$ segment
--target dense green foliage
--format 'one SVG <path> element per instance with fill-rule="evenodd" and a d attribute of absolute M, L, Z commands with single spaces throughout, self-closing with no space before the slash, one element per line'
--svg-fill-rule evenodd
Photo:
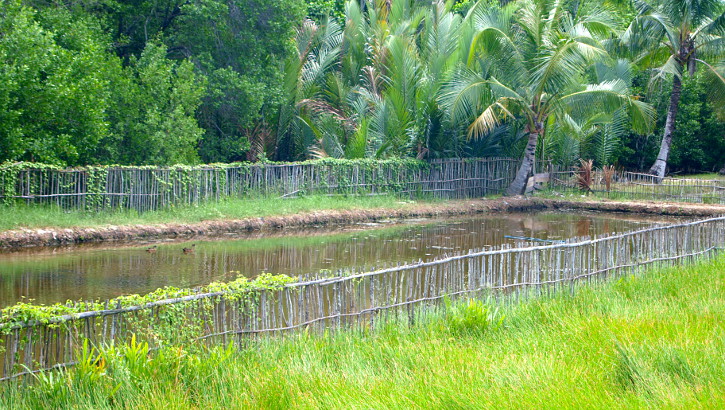
<path fill-rule="evenodd" d="M 581 133 L 606 134 L 606 127 L 617 122 L 626 122 L 628 127 L 640 132 L 647 132 L 654 120 L 653 108 L 631 95 L 628 78 L 629 64 L 625 61 L 613 61 L 606 49 L 609 40 L 616 31 L 616 19 L 610 11 L 594 2 L 562 2 L 539 0 L 513 3 L 504 7 L 481 8 L 479 4 L 471 11 L 473 32 L 465 68 L 460 70 L 452 80 L 450 90 L 443 96 L 453 118 L 469 119 L 468 135 L 475 138 L 490 136 L 504 121 L 517 124 L 527 142 L 521 167 L 506 194 L 515 195 L 523 193 L 540 140 L 550 139 L 558 133 L 567 135 Z"/>
<path fill-rule="evenodd" d="M 122 407 L 127 408 L 224 408 L 249 407 L 276 408 L 324 408 L 475 407 L 488 408 L 564 406 L 582 408 L 722 408 L 725 404 L 725 341 L 722 337 L 725 307 L 725 257 L 712 261 L 621 278 L 608 284 L 578 287 L 573 297 L 567 290 L 559 294 L 508 306 L 488 305 L 480 301 L 455 304 L 439 313 L 428 313 L 412 327 L 405 323 L 378 321 L 375 329 L 322 335 L 303 333 L 291 337 L 255 341 L 241 348 L 216 347 L 205 353 L 175 346 L 149 355 L 148 346 L 137 342 L 111 348 L 100 353 L 89 348 L 79 364 L 68 371 L 40 374 L 32 382 L 0 385 L 0 406 L 10 408 Z"/>
<path fill-rule="evenodd" d="M 713 105 L 708 102 L 708 82 L 701 74 L 691 77 L 684 77 L 682 87 L 682 95 L 680 100 L 672 146 L 672 151 L 668 161 L 669 168 L 676 172 L 716 171 L 725 166 L 725 124 Z M 644 170 L 654 162 L 664 130 L 666 116 L 660 115 L 656 127 L 652 134 L 638 135 L 626 133 L 616 140 L 616 147 L 612 162 L 627 168 Z M 667 81 L 651 93 L 650 99 L 660 113 L 664 113 L 668 104 L 672 83 Z M 646 91 L 648 76 L 641 74 L 634 78 L 643 95 Z"/>
<path fill-rule="evenodd" d="M 290 51 L 292 32 L 304 15 L 303 0 L 261 1 L 257 0 L 139 1 L 94 0 L 81 2 L 44 0 L 5 0 L 0 6 L 0 134 L 0 160 L 25 160 L 71 165 L 102 163 L 143 164 L 168 164 L 243 160 L 249 144 L 248 135 L 265 123 L 264 106 L 277 104 L 280 94 L 281 72 L 279 63 Z"/>
<path fill-rule="evenodd" d="M 19 1 L 7 0 L 0 4 L 0 85 L 0 158 L 12 160 L 20 159 L 71 164 L 93 161 L 95 145 L 109 132 L 105 112 L 108 108 L 111 90 L 107 74 L 115 68 L 113 59 L 106 52 L 105 39 L 97 23 L 83 19 L 74 19 L 68 12 L 53 12 L 38 13 L 21 5 Z"/>
<path fill-rule="evenodd" d="M 657 102 L 669 95 L 667 89 L 642 86 L 652 74 L 644 62 L 627 60 L 619 37 L 636 13 L 635 8 L 621 2 L 559 2 L 521 0 L 502 7 L 499 2 L 459 2 L 422 7 L 418 2 L 369 3 L 361 8 L 358 2 L 348 2 L 344 21 L 306 22 L 297 34 L 298 56 L 290 58 L 285 67 L 288 104 L 281 106 L 275 134 L 260 142 L 257 150 L 281 158 L 320 156 L 344 157 L 406 155 L 428 158 L 444 156 L 491 155 L 520 156 L 526 145 L 527 132 L 537 120 L 541 124 L 538 155 L 569 166 L 581 157 L 594 159 L 598 165 L 612 164 L 633 165 L 626 149 L 631 140 L 654 139 L 664 125 L 666 106 L 657 105 L 660 128 L 652 128 L 652 110 L 646 102 Z M 688 130 L 705 145 L 718 144 L 723 132 Z M 677 165 L 702 161 L 691 152 L 683 152 Z M 697 97 L 705 111 L 713 112 L 704 92 Z M 717 155 L 709 155 L 699 166 L 708 167 L 719 160 Z M 637 151 L 638 155 L 654 155 L 655 147 L 650 145 Z M 715 126 L 723 124 L 713 117 Z"/>
<path fill-rule="evenodd" d="M 225 298 L 232 300 L 251 295 L 263 290 L 278 290 L 290 283 L 294 282 L 294 278 L 284 275 L 274 275 L 265 273 L 252 280 L 245 277 L 240 277 L 230 282 L 214 282 L 208 285 L 194 289 L 182 289 L 174 287 L 165 287 L 144 295 L 124 295 L 107 301 L 71 301 L 47 305 L 38 305 L 22 302 L 2 308 L 0 312 L 0 333 L 8 333 L 16 326 L 28 323 L 40 323 L 45 324 L 56 323 L 52 320 L 64 316 L 71 316 L 80 313 L 107 310 L 109 305 L 112 309 L 140 306 L 155 302 L 204 294 L 220 293 Z M 60 327 L 64 323 L 57 323 Z"/>
<path fill-rule="evenodd" d="M 662 178 L 666 172 L 675 133 L 683 80 L 686 74 L 692 76 L 699 72 L 707 81 L 707 90 L 706 95 L 721 115 L 725 117 L 725 48 L 722 37 L 725 33 L 725 3 L 721 0 L 636 0 L 634 3 L 637 14 L 627 29 L 620 38 L 629 57 L 646 67 L 653 67 L 652 83 L 656 84 L 669 79 L 672 83 L 670 96 L 666 111 L 666 119 L 660 148 L 654 162 L 648 172 Z"/>
<path fill-rule="evenodd" d="M 425 1 L 421 0 L 270 0 L 3 0 L 0 11 L 0 161 L 34 161 L 71 166 L 93 164 L 186 164 L 268 159 L 284 161 L 320 157 L 394 157 L 523 156 L 533 116 L 543 120 L 537 155 L 570 165 L 580 157 L 593 158 L 598 165 L 612 163 L 642 169 L 655 157 L 664 126 L 671 83 L 649 87 L 650 79 L 668 79 L 674 71 L 658 50 L 667 44 L 638 36 L 635 22 L 656 7 L 620 1 L 480 0 Z M 669 166 L 673 170 L 711 170 L 723 167 L 724 121 L 716 115 L 717 77 L 705 72 L 722 74 L 723 16 L 708 21 L 707 36 L 699 34 L 707 46 L 696 56 L 711 65 L 697 63 L 695 77 L 686 79 Z M 607 87 L 643 106 L 645 101 L 657 109 L 657 127 L 644 133 L 632 132 L 631 110 L 611 104 L 588 113 L 552 102 L 594 86 Z M 520 100 L 550 101 L 528 117 L 501 93 L 496 96 L 512 103 L 502 105 L 490 127 L 467 128 L 490 106 L 498 87 L 477 86 L 479 101 L 469 101 L 464 110 L 452 108 L 449 97 L 463 82 L 476 78 L 486 85 L 498 80 L 520 94 Z M 512 38 L 521 51 L 502 58 L 506 45 L 495 40 Z M 722 14 L 721 0 L 698 0 L 718 13 Z M 539 29 L 540 37 L 526 35 Z M 494 28 L 506 28 L 496 37 Z"/>

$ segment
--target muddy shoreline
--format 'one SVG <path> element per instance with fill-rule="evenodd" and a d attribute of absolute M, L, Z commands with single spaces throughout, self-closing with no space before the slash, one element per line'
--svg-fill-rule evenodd
<path fill-rule="evenodd" d="M 109 226 L 89 228 L 18 229 L 0 232 L 0 249 L 9 250 L 32 247 L 69 245 L 82 243 L 192 238 L 202 236 L 214 237 L 231 233 L 259 231 L 277 231 L 287 228 L 297 228 L 309 226 L 347 225 L 364 222 L 373 222 L 385 219 L 401 219 L 423 217 L 435 217 L 492 213 L 555 210 L 579 210 L 651 214 L 675 216 L 707 217 L 725 214 L 725 205 L 670 203 L 627 202 L 596 200 L 572 201 L 568 200 L 520 197 L 453 201 L 437 204 L 420 204 L 400 209 L 334 210 L 308 212 L 300 214 L 236 220 L 219 220 L 188 224 L 172 224 Z"/>

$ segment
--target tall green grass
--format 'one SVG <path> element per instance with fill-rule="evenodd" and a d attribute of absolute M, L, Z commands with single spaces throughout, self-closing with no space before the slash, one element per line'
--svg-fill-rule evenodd
<path fill-rule="evenodd" d="M 129 408 L 504 408 L 640 408 L 644 407 L 725 408 L 725 254 L 715 260 L 685 267 L 658 270 L 604 284 L 578 287 L 573 297 L 567 292 L 512 305 L 495 305 L 472 300 L 456 303 L 439 312 L 427 314 L 413 326 L 390 321 L 365 332 L 345 331 L 324 335 L 302 333 L 283 339 L 264 340 L 245 349 L 217 348 L 200 353 L 172 347 L 150 357 L 141 343 L 118 347 L 98 361 L 91 353 L 72 371 L 40 375 L 34 383 L 2 385 L 0 406 L 10 408 L 99 408 L 119 406 Z"/>
<path fill-rule="evenodd" d="M 411 206 L 417 202 L 401 199 L 392 195 L 380 196 L 337 196 L 333 197 L 313 196 L 286 199 L 270 198 L 240 199 L 231 198 L 217 202 L 208 202 L 195 206 L 186 206 L 172 207 L 161 210 L 142 213 L 130 210 L 95 212 L 88 212 L 80 210 L 64 210 L 54 206 L 23 205 L 10 207 L 0 206 L 0 231 L 18 228 L 73 227 L 91 227 L 107 225 L 119 225 L 173 223 L 190 223 L 213 220 L 236 219 L 296 214 L 303 212 L 330 210 L 346 210 L 384 208 L 402 208 Z"/>

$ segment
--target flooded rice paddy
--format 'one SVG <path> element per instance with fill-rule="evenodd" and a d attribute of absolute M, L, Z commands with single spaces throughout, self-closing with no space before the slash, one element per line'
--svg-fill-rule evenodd
<path fill-rule="evenodd" d="M 0 253 L 0 308 L 23 300 L 46 304 L 74 300 L 106 299 L 125 294 L 146 293 L 163 286 L 194 287 L 217 281 L 228 281 L 240 276 L 254 277 L 264 272 L 281 273 L 293 276 L 325 270 L 364 269 L 392 263 L 434 259 L 449 254 L 506 243 L 521 242 L 514 237 L 536 238 L 547 242 L 582 236 L 592 236 L 639 229 L 659 223 L 673 222 L 672 218 L 617 214 L 540 212 L 446 219 L 412 220 L 396 223 L 364 224 L 341 228 L 322 228 L 292 231 L 275 234 L 241 234 L 222 239 L 200 238 L 194 241 L 93 245 L 28 250 Z M 155 252 L 145 251 L 155 245 Z M 194 251 L 185 253 L 184 248 Z"/>

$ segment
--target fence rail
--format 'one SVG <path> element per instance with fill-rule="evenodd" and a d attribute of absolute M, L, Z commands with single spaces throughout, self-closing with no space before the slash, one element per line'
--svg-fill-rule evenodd
<path fill-rule="evenodd" d="M 288 164 L 245 164 L 203 167 L 167 168 L 100 167 L 72 170 L 14 168 L 0 169 L 0 201 L 9 204 L 16 202 L 54 204 L 68 209 L 79 208 L 95 210 L 117 208 L 124 208 L 145 211 L 181 204 L 197 204 L 204 201 L 230 197 L 269 196 L 287 197 L 302 193 L 327 195 L 396 193 L 412 196 L 427 195 L 447 199 L 477 197 L 501 192 L 514 177 L 519 160 L 508 158 L 481 158 L 477 159 L 445 159 L 423 162 L 411 160 L 386 160 L 312 161 Z"/>
<path fill-rule="evenodd" d="M 607 189 L 605 178 L 601 170 L 594 170 L 592 191 L 611 194 L 633 199 L 650 199 L 701 203 L 716 204 L 725 204 L 725 180 L 709 180 L 665 177 L 661 179 L 653 175 L 623 171 L 616 171 L 613 177 L 609 189 Z M 577 188 L 576 171 L 552 172 L 550 179 L 550 187 L 569 188 Z"/>
<path fill-rule="evenodd" d="M 114 307 L 55 318 L 48 323 L 22 323 L 8 328 L 2 336 L 1 380 L 11 379 L 25 374 L 74 364 L 84 343 L 98 346 L 129 341 L 131 334 L 149 342 L 153 349 L 180 340 L 204 343 L 243 343 L 251 337 L 286 332 L 301 328 L 323 329 L 350 326 L 368 327 L 392 314 L 413 316 L 419 307 L 434 305 L 446 297 L 478 296 L 484 293 L 505 294 L 524 297 L 562 287 L 569 287 L 582 280 L 603 279 L 624 274 L 652 265 L 667 265 L 709 254 L 725 245 L 725 216 L 692 222 L 657 227 L 594 239 L 584 239 L 556 245 L 520 247 L 503 246 L 495 249 L 478 250 L 433 261 L 394 266 L 378 270 L 304 280 L 275 291 L 264 290 L 245 295 L 219 292 L 193 295 L 130 307 Z"/>

